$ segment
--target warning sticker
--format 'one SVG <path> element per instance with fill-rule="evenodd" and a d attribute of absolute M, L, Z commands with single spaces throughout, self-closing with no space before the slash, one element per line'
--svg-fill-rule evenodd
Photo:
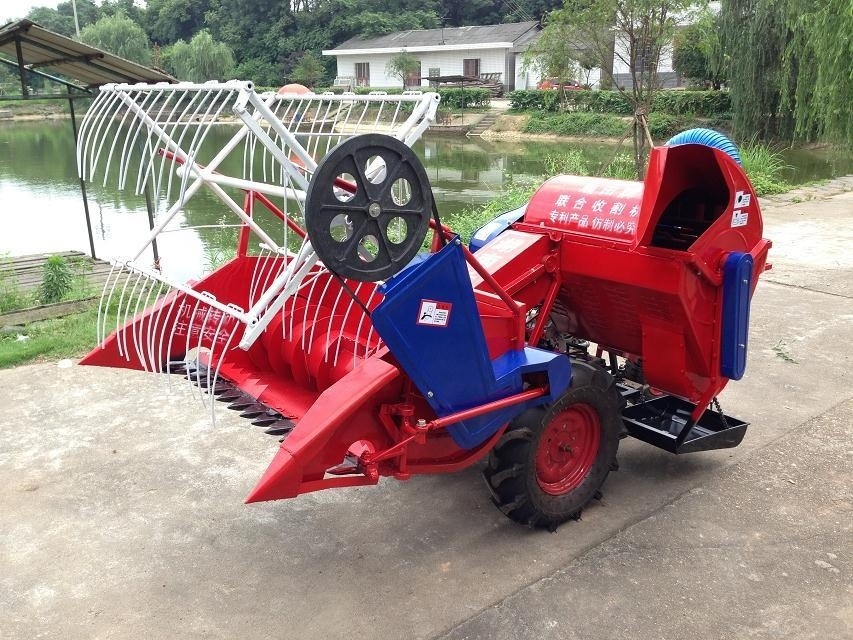
<path fill-rule="evenodd" d="M 422 300 L 419 308 L 417 324 L 424 325 L 446 327 L 449 321 L 449 317 L 452 306 L 450 303 L 430 300 Z"/>
<path fill-rule="evenodd" d="M 732 216 L 731 228 L 747 226 L 748 222 L 748 218 L 749 212 L 745 210 L 734 209 Z"/>
<path fill-rule="evenodd" d="M 737 191 L 734 198 L 734 208 L 746 208 L 750 206 L 751 202 L 751 196 L 749 193 L 742 191 Z"/>

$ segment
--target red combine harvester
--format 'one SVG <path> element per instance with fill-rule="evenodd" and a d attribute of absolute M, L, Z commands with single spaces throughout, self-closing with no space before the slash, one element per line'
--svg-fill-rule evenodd
<path fill-rule="evenodd" d="M 477 232 L 468 248 L 440 221 L 425 171 L 410 146 L 434 119 L 437 96 L 257 95 L 247 82 L 219 85 L 109 85 L 87 114 L 78 155 L 83 177 L 116 175 L 100 157 L 115 157 L 121 184 L 138 158 L 137 190 L 149 185 L 165 205 L 145 246 L 133 259 L 119 264 L 104 291 L 103 309 L 117 308 L 127 318 L 99 345 L 82 363 L 182 375 L 280 440 L 279 450 L 247 501 L 277 500 L 323 489 L 376 484 L 381 477 L 457 471 L 487 457 L 484 475 L 495 504 L 515 522 L 551 528 L 578 515 L 615 467 L 618 441 L 627 434 L 676 454 L 738 446 L 748 424 L 723 414 L 716 399 L 729 380 L 740 379 L 745 370 L 750 300 L 768 253 L 758 202 L 731 143 L 717 133 L 693 129 L 652 151 L 646 183 L 560 175 L 545 182 L 524 208 L 503 215 Z M 236 257 L 189 285 L 141 264 L 147 245 L 174 224 L 186 202 L 202 185 L 210 188 L 240 220 Z M 205 136 L 227 106 L 241 123 L 233 138 L 204 157 Z M 236 179 L 220 171 L 232 151 L 243 158 L 244 176 Z M 239 206 L 226 189 L 244 193 Z"/>

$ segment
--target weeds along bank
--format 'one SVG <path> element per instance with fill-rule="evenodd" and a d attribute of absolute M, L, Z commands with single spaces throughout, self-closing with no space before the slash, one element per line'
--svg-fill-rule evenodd
<path fill-rule="evenodd" d="M 26 287 L 20 283 L 11 267 L 12 259 L 6 256 L 0 256 L 0 368 L 11 366 L 40 357 L 60 358 L 78 355 L 94 345 L 96 330 L 97 304 L 94 297 L 99 293 L 86 278 L 92 264 L 84 260 L 70 259 L 60 255 L 53 255 L 48 257 L 41 269 L 40 280 L 36 286 Z M 82 305 L 82 312 L 76 310 L 64 317 L 29 323 L 24 326 L 6 322 L 4 318 L 12 317 L 15 312 L 72 301 L 89 301 Z"/>

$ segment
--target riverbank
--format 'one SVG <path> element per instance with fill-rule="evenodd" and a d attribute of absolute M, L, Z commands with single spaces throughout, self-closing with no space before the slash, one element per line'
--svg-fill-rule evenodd
<path fill-rule="evenodd" d="M 34 99 L 32 100 L 6 101 L 0 104 L 0 122 L 7 121 L 31 121 L 35 120 L 68 118 L 70 113 L 67 101 L 60 100 Z"/>

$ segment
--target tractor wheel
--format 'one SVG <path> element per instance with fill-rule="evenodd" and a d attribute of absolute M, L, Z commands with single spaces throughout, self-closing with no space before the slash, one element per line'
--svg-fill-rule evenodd
<path fill-rule="evenodd" d="M 599 496 L 599 490 L 610 471 L 617 469 L 616 458 L 618 444 L 624 430 L 621 418 L 621 408 L 624 403 L 611 375 L 601 368 L 585 362 L 572 361 L 573 379 L 571 387 L 552 405 L 530 409 L 515 419 L 490 454 L 484 476 L 495 504 L 509 519 L 533 527 L 544 527 L 552 530 L 565 521 L 579 518 L 581 510 L 591 499 Z"/>

